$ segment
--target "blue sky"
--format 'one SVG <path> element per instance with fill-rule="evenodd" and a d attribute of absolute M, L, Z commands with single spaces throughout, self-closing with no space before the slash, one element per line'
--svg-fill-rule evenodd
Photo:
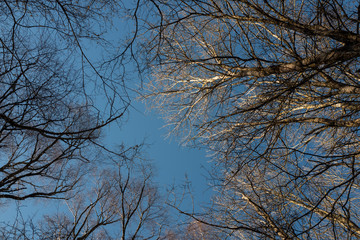
<path fill-rule="evenodd" d="M 203 150 L 195 149 L 179 145 L 179 141 L 175 137 L 171 138 L 167 138 L 167 129 L 163 127 L 165 123 L 157 113 L 146 108 L 143 103 L 134 100 L 129 110 L 127 121 L 123 122 L 121 128 L 116 125 L 109 126 L 104 132 L 109 143 L 116 144 L 124 143 L 128 146 L 132 146 L 145 141 L 144 156 L 153 162 L 155 175 L 155 180 L 163 190 L 173 185 L 179 186 L 183 184 L 186 180 L 190 180 L 196 203 L 207 201 L 211 194 L 206 178 L 206 171 L 209 167 L 210 158 L 206 157 L 207 153 Z"/>
<path fill-rule="evenodd" d="M 155 173 L 155 179 L 163 190 L 172 185 L 182 185 L 186 179 L 190 181 L 194 194 L 195 200 L 207 202 L 211 194 L 210 188 L 206 179 L 207 174 L 205 170 L 210 168 L 210 159 L 205 151 L 191 148 L 180 145 L 180 139 L 173 136 L 167 139 L 168 133 L 168 129 L 164 128 L 165 123 L 158 113 L 145 107 L 145 103 L 137 100 L 139 96 L 136 92 L 141 91 L 139 86 L 144 84 L 148 76 L 138 76 L 134 62 L 129 62 L 124 66 L 125 74 L 125 85 L 131 100 L 131 106 L 125 117 L 120 119 L 120 128 L 117 124 L 112 124 L 103 130 L 107 142 L 115 145 L 124 143 L 128 147 L 144 142 L 146 146 L 143 149 L 143 153 L 146 158 L 153 161 Z M 130 35 L 134 27 L 134 23 L 133 19 L 115 18 L 113 27 L 106 35 L 107 39 L 118 43 L 117 46 L 121 46 Z M 86 53 L 93 59 L 97 59 L 101 54 L 95 45 L 87 46 Z M 128 8 L 131 8 L 131 1 L 124 1 Z M 120 47 L 119 52 L 123 51 Z"/>

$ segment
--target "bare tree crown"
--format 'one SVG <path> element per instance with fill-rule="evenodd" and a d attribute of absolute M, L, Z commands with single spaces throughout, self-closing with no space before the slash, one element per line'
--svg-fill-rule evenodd
<path fill-rule="evenodd" d="M 155 1 L 162 17 L 154 28 L 157 32 L 149 43 L 149 58 L 153 64 L 153 77 L 149 87 L 149 93 L 158 108 L 164 115 L 173 131 L 181 134 L 190 142 L 207 147 L 213 154 L 216 165 L 215 177 L 219 182 L 219 195 L 215 201 L 215 207 L 209 210 L 208 224 L 217 226 L 225 230 L 236 239 L 331 239 L 360 238 L 359 203 L 359 137 L 360 49 L 358 1 L 299 1 L 295 0 L 283 1 L 250 0 L 232 1 L 179 1 Z"/>

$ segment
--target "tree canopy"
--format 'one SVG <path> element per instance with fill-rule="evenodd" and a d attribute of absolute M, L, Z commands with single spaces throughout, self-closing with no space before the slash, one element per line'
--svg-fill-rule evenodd
<path fill-rule="evenodd" d="M 126 1 L 104 0 L 3 0 L 0 7 L 0 201 L 21 201 L 35 198 L 64 199 L 70 212 L 46 216 L 38 222 L 16 220 L 16 224 L 0 226 L 0 236 L 7 239 L 182 239 L 360 239 L 359 165 L 360 127 L 359 113 L 360 75 L 360 6 L 357 0 L 145 0 Z M 126 79 L 134 77 L 135 69 L 141 78 L 139 84 L 147 83 L 146 92 L 139 92 L 163 114 L 171 131 L 189 145 L 207 149 L 213 161 L 212 181 L 217 192 L 204 213 L 186 212 L 172 205 L 192 220 L 178 232 L 168 227 L 166 208 L 158 188 L 152 179 L 151 167 L 141 156 L 141 146 L 121 146 L 116 149 L 104 145 L 102 129 L 121 120 L 131 104 Z M 107 228 L 116 222 L 118 228 Z M 123 19 L 131 20 L 121 26 Z M 121 30 L 114 30 L 117 23 Z"/>
<path fill-rule="evenodd" d="M 148 43 L 149 59 L 153 67 L 148 96 L 167 120 L 172 131 L 181 134 L 186 141 L 208 149 L 216 166 L 214 177 L 219 194 L 214 200 L 214 207 L 210 208 L 208 217 L 194 217 L 227 232 L 235 239 L 345 239 L 360 238 L 359 200 L 359 122 L 360 64 L 359 6 L 357 1 L 316 0 L 306 1 L 291 0 L 191 1 L 154 1 L 162 17 L 152 25 L 156 32 Z"/>
<path fill-rule="evenodd" d="M 164 210 L 159 192 L 152 179 L 152 168 L 146 161 L 141 160 L 140 145 L 125 146 L 120 142 L 116 148 L 104 144 L 103 128 L 120 123 L 130 103 L 130 99 L 124 85 L 126 60 L 131 59 L 133 33 L 124 31 L 116 40 L 109 33 L 115 33 L 113 22 L 118 18 L 134 11 L 125 9 L 125 2 L 108 0 L 86 0 L 82 1 L 62 0 L 5 0 L 0 3 L 0 198 L 2 204 L 34 199 L 63 199 L 68 209 L 51 215 L 52 210 L 45 216 L 31 220 L 21 218 L 22 214 L 18 213 L 14 223 L 1 222 L 0 237 L 6 239 L 124 239 L 132 238 L 145 239 L 155 239 L 162 235 L 162 222 Z M 121 228 L 107 228 L 115 223 Z"/>

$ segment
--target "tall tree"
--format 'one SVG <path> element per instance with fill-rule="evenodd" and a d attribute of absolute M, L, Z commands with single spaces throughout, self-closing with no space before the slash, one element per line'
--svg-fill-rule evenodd
<path fill-rule="evenodd" d="M 137 10 L 141 1 L 93 0 L 5 0 L 0 2 L 0 201 L 21 201 L 34 198 L 62 199 L 67 202 L 71 215 L 64 212 L 54 215 L 49 214 L 43 221 L 17 221 L 13 224 L 0 226 L 0 236 L 5 239 L 154 239 L 162 237 L 162 222 L 165 207 L 161 206 L 159 190 L 152 181 L 151 167 L 140 163 L 138 156 L 139 146 L 114 150 L 102 143 L 102 129 L 120 120 L 127 110 L 130 100 L 124 84 L 126 60 L 134 60 L 133 45 L 137 35 Z M 135 30 L 128 32 L 124 29 L 115 30 L 113 23 L 122 24 L 117 19 L 126 16 L 131 20 Z M 119 33 L 116 39 L 111 35 Z M 128 9 L 134 3 L 134 9 Z M 105 228 L 110 225 L 118 227 Z"/>
<path fill-rule="evenodd" d="M 205 146 L 212 152 L 216 167 L 215 177 L 220 183 L 218 188 L 219 194 L 215 199 L 214 207 L 210 208 L 207 224 L 228 230 L 229 235 L 236 239 L 345 239 L 360 238 L 359 199 L 360 161 L 359 157 L 360 125 L 359 119 L 360 67 L 359 2 L 349 0 L 276 0 L 272 1 L 262 0 L 178 0 L 170 1 L 152 0 L 154 8 L 160 14 L 158 20 L 150 19 L 152 37 L 146 46 L 149 50 L 147 60 L 153 65 L 149 96 L 153 97 L 154 104 L 164 115 L 173 131 L 182 133 L 186 140 L 192 141 L 198 146 Z"/>
<path fill-rule="evenodd" d="M 106 167 L 102 166 L 98 167 L 94 164 L 87 177 L 82 180 L 81 185 L 83 186 L 81 190 L 69 194 L 74 195 L 63 201 L 58 202 L 57 213 L 45 213 L 43 217 L 30 220 L 19 216 L 15 223 L 0 228 L 0 237 L 7 239 L 75 239 L 83 240 L 88 239 L 166 239 L 165 230 L 169 224 L 165 204 L 158 188 L 153 181 L 152 171 L 153 169 L 148 161 L 138 159 L 140 153 L 137 148 L 127 149 L 127 158 L 115 158 L 111 161 L 102 160 L 108 163 Z"/>
<path fill-rule="evenodd" d="M 91 145 L 98 144 L 101 128 L 120 118 L 128 105 L 122 86 L 122 80 L 106 73 L 106 69 L 98 67 L 96 59 L 89 57 L 95 52 L 90 52 L 89 47 L 106 50 L 107 43 L 103 38 L 104 30 L 102 26 L 119 9 L 116 1 L 82 1 L 54 0 L 50 1 L 14 0 L 5 0 L 0 3 L 0 118 L 0 198 L 23 200 L 27 198 L 42 197 L 48 198 L 57 197 L 73 188 L 82 173 L 74 170 L 76 165 L 84 163 L 90 155 L 84 154 Z M 96 100 L 96 96 L 107 100 L 100 103 Z"/>

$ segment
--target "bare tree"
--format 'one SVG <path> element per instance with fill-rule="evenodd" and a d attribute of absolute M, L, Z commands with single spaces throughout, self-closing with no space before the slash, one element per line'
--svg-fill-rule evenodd
<path fill-rule="evenodd" d="M 115 73 L 107 74 L 105 68 L 101 68 L 97 60 L 101 58 L 90 59 L 89 47 L 101 49 L 105 52 L 108 45 L 104 38 L 104 25 L 119 9 L 118 1 L 82 1 L 54 0 L 48 1 L 16 0 L 5 0 L 0 3 L 0 19 L 1 23 L 0 40 L 0 152 L 0 198 L 23 200 L 29 198 L 40 197 L 50 198 L 57 197 L 73 188 L 82 174 L 76 166 L 89 160 L 84 153 L 94 144 L 99 145 L 100 129 L 120 118 L 125 111 L 128 104 L 121 79 L 115 77 Z M 99 103 L 96 98 L 107 99 Z"/>
<path fill-rule="evenodd" d="M 242 0 L 238 1 L 222 0 L 191 1 L 187 0 L 163 1 L 151 1 L 161 16 L 149 23 L 153 37 L 146 46 L 149 50 L 148 59 L 152 65 L 153 78 L 148 96 L 152 96 L 156 106 L 163 112 L 172 130 L 177 133 L 182 132 L 188 142 L 194 141 L 197 146 L 206 146 L 213 154 L 216 166 L 215 177 L 218 181 L 219 194 L 209 212 L 208 224 L 227 230 L 230 236 L 241 239 L 360 239 L 359 198 L 359 117 L 360 69 L 359 5 L 358 1 L 314 0 L 307 1 L 287 0 Z"/>
<path fill-rule="evenodd" d="M 82 1 L 62 0 L 5 0 L 0 2 L 0 182 L 0 199 L 21 201 L 33 198 L 61 199 L 67 202 L 70 214 L 62 212 L 57 215 L 49 215 L 40 222 L 23 220 L 0 227 L 0 237 L 7 239 L 153 239 L 162 238 L 164 207 L 160 205 L 160 197 L 157 187 L 152 181 L 151 167 L 138 163 L 134 156 L 128 156 L 129 152 L 124 150 L 114 151 L 102 143 L 102 128 L 118 121 L 126 112 L 130 100 L 124 84 L 126 60 L 134 60 L 133 44 L 137 37 L 138 27 L 137 13 L 141 1 L 89 0 Z M 114 40 L 112 22 L 124 14 L 134 22 L 134 29 L 129 38 L 119 37 L 119 41 Z M 118 159 L 109 165 L 107 158 L 99 160 L 99 152 L 107 152 Z M 130 4 L 134 4 L 134 10 L 126 9 Z"/>
<path fill-rule="evenodd" d="M 70 214 L 61 213 L 58 215 L 46 217 L 43 225 L 40 230 L 40 235 L 44 239 L 119 239 L 160 239 L 163 234 L 163 228 L 165 228 L 166 212 L 161 198 L 157 188 L 152 181 L 150 165 L 143 163 L 135 162 L 133 158 L 131 162 L 118 162 L 117 166 L 110 169 L 99 171 L 88 180 L 94 185 L 88 191 L 78 194 L 76 198 L 71 198 L 70 201 L 66 201 Z"/>
<path fill-rule="evenodd" d="M 106 166 L 96 167 L 96 163 L 80 183 L 84 187 L 79 191 L 67 192 L 72 196 L 60 202 L 56 214 L 46 214 L 42 217 L 28 220 L 22 216 L 20 211 L 15 223 L 0 227 L 0 237 L 8 239 L 97 239 L 165 239 L 165 230 L 169 224 L 164 200 L 161 196 L 158 188 L 153 181 L 152 168 L 149 162 L 138 158 L 139 151 L 135 147 L 124 152 L 125 158 L 114 158 L 110 161 L 101 160 L 107 162 Z"/>

